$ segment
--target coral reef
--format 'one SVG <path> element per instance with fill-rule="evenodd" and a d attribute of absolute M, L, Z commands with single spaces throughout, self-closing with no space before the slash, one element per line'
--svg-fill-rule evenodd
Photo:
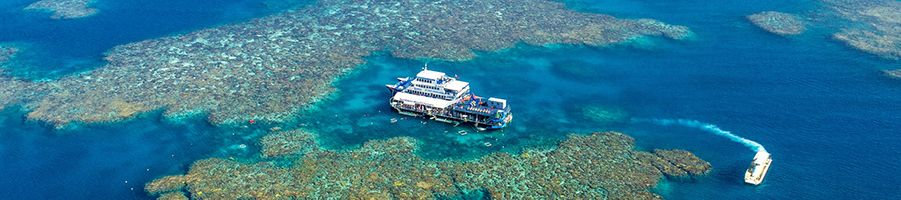
<path fill-rule="evenodd" d="M 30 82 L 0 75 L 0 110 L 12 104 L 31 99 L 36 99 L 41 97 L 47 93 L 48 86 L 44 83 L 38 82 Z M 4 73 L 3 72 L 2 68 L 0 68 L 0 74 Z"/>
<path fill-rule="evenodd" d="M 628 120 L 629 116 L 628 112 L 620 108 L 600 105 L 588 105 L 583 107 L 582 108 L 582 114 L 587 118 L 595 122 L 603 124 L 618 123 L 625 122 Z"/>
<path fill-rule="evenodd" d="M 187 178 L 184 176 L 167 176 L 155 180 L 145 185 L 145 191 L 151 194 L 157 194 L 183 190 L 186 185 Z"/>
<path fill-rule="evenodd" d="M 665 174 L 669 176 L 677 177 L 690 175 L 695 176 L 705 174 L 711 169 L 711 165 L 685 150 L 665 150 L 655 149 L 653 152 L 653 156 L 643 155 L 649 159 L 654 161 L 652 164 Z"/>
<path fill-rule="evenodd" d="M 886 58 L 896 60 L 901 59 L 901 2 L 889 0 L 826 0 L 841 17 L 854 22 L 855 26 L 843 28 L 840 32 L 833 34 L 833 38 L 844 42 L 850 46 L 859 50 Z"/>
<path fill-rule="evenodd" d="M 99 11 L 97 9 L 89 7 L 89 4 L 92 3 L 92 0 L 40 0 L 29 5 L 24 9 L 29 10 L 47 10 L 53 12 L 51 18 L 56 19 L 70 19 L 87 17 L 95 14 Z"/>
<path fill-rule="evenodd" d="M 233 123 L 253 119 L 281 122 L 333 90 L 330 84 L 337 78 L 364 62 L 364 57 L 378 51 L 385 51 L 402 58 L 434 58 L 452 60 L 464 60 L 474 57 L 473 50 L 486 51 L 508 48 L 519 42 L 537 45 L 556 43 L 587 45 L 606 45 L 644 36 L 661 36 L 678 39 L 687 37 L 690 33 L 686 27 L 669 25 L 649 19 L 623 20 L 600 14 L 581 13 L 568 10 L 560 3 L 541 0 L 492 0 L 434 1 L 413 0 L 393 1 L 351 1 L 325 0 L 304 8 L 257 19 L 248 22 L 202 30 L 185 34 L 122 45 L 111 50 L 106 57 L 108 64 L 91 72 L 65 77 L 51 83 L 46 95 L 36 99 L 25 99 L 23 103 L 32 111 L 27 117 L 63 125 L 75 121 L 91 122 L 127 119 L 129 113 L 164 108 L 166 116 L 179 116 L 189 113 L 206 113 L 213 124 Z M 108 104 L 118 100 L 133 105 L 125 112 Z"/>
<path fill-rule="evenodd" d="M 675 150 L 671 151 L 659 150 L 652 154 L 634 150 L 634 139 L 620 133 L 608 132 L 589 135 L 572 135 L 553 150 L 527 150 L 518 155 L 500 152 L 487 155 L 479 159 L 470 161 L 439 161 L 425 160 L 415 154 L 417 146 L 413 139 L 404 137 L 366 142 L 360 149 L 346 151 L 334 151 L 315 148 L 300 157 L 289 158 L 297 160 L 290 166 L 278 166 L 268 162 L 248 163 L 216 158 L 206 159 L 194 163 L 186 175 L 168 176 L 149 183 L 145 189 L 153 195 L 187 188 L 192 197 L 210 199 L 311 199 L 330 198 L 353 199 L 429 199 L 464 195 L 468 191 L 483 190 L 493 199 L 565 198 L 570 199 L 660 199 L 659 195 L 650 192 L 664 174 L 673 176 L 696 175 L 704 174 L 710 169 L 710 165 L 685 151 Z M 309 139 L 298 137 L 302 142 Z"/>
<path fill-rule="evenodd" d="M 747 19 L 755 25 L 769 32 L 781 35 L 795 35 L 803 33 L 805 30 L 805 23 L 800 20 L 797 16 L 791 14 L 773 11 L 766 11 L 747 16 Z"/>
<path fill-rule="evenodd" d="M 898 79 L 901 79 L 901 69 L 896 69 L 894 70 L 885 70 L 884 72 L 887 76 Z"/>
<path fill-rule="evenodd" d="M 648 191 L 651 187 L 655 186 L 662 175 L 660 171 L 652 165 L 654 156 L 648 153 L 633 150 L 633 139 L 620 133 L 598 133 L 588 136 L 574 135 L 561 143 L 557 149 L 549 152 L 527 151 L 521 155 L 515 156 L 504 153 L 496 153 L 476 161 L 463 163 L 454 174 L 458 184 L 465 188 L 486 188 L 493 199 L 525 199 L 539 197 L 547 197 L 561 199 L 659 199 L 659 196 Z"/>
<path fill-rule="evenodd" d="M 15 47 L 11 46 L 5 45 L 0 44 L 0 64 L 1 64 L 10 60 L 18 53 L 19 49 Z"/>
<path fill-rule="evenodd" d="M 188 198 L 183 194 L 185 193 L 177 192 L 169 192 L 171 193 L 166 193 L 162 195 L 157 199 L 159 200 L 188 200 Z"/>
<path fill-rule="evenodd" d="M 262 138 L 260 142 L 262 148 L 261 152 L 263 157 L 277 157 L 291 155 L 303 154 L 312 150 L 317 147 L 316 141 L 313 135 L 299 130 L 294 130 L 292 131 L 280 132 L 267 135 Z"/>
<path fill-rule="evenodd" d="M 246 198 L 261 199 L 312 198 L 339 197 L 347 199 L 384 199 L 389 198 L 412 199 L 431 198 L 436 194 L 452 194 L 457 192 L 449 176 L 440 171 L 435 163 L 428 162 L 414 155 L 414 144 L 411 138 L 395 138 L 382 141 L 374 141 L 366 144 L 358 150 L 347 152 L 321 151 L 312 151 L 307 153 L 290 168 L 285 168 L 266 163 L 245 164 L 235 161 L 214 158 L 196 162 L 187 173 L 189 190 L 195 197 L 214 199 L 241 199 Z"/>
<path fill-rule="evenodd" d="M 295 189 L 294 180 L 296 174 L 286 169 L 277 167 L 268 163 L 246 164 L 242 164 L 235 161 L 220 159 L 208 159 L 196 162 L 192 165 L 191 170 L 187 176 L 188 191 L 192 193 L 191 196 L 206 199 L 245 199 L 249 198 L 262 199 L 278 199 L 282 196 L 294 196 L 299 195 Z"/>
<path fill-rule="evenodd" d="M 17 58 L 23 49 L 19 44 L 9 43 L 0 43 L 0 109 L 4 109 L 11 104 L 18 103 L 26 100 L 37 99 L 46 94 L 48 90 L 46 83 L 40 82 L 32 82 L 7 76 L 8 71 L 5 69 L 18 66 Z"/>

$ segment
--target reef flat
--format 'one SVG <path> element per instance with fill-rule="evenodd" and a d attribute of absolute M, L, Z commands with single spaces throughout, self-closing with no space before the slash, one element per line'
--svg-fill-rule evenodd
<path fill-rule="evenodd" d="M 856 25 L 845 27 L 839 32 L 834 34 L 833 38 L 846 43 L 850 46 L 859 50 L 886 58 L 896 60 L 901 59 L 901 2 L 889 0 L 828 0 L 827 3 L 842 17 L 854 23 Z"/>
<path fill-rule="evenodd" d="M 386 51 L 400 58 L 432 58 L 450 60 L 465 60 L 474 57 L 474 51 L 492 51 L 511 47 L 519 42 L 535 45 L 568 44 L 602 46 L 645 36 L 661 36 L 677 39 L 687 38 L 690 33 L 686 27 L 670 25 L 648 19 L 624 20 L 601 14 L 581 13 L 569 10 L 560 3 L 541 0 L 385 1 L 350 1 L 324 0 L 304 8 L 257 19 L 248 22 L 207 29 L 185 34 L 138 42 L 115 47 L 106 55 L 107 65 L 92 71 L 62 78 L 48 83 L 47 94 L 23 102 L 31 112 L 27 115 L 30 119 L 47 121 L 61 126 L 75 121 L 86 122 L 114 121 L 129 118 L 135 113 L 164 108 L 167 118 L 196 113 L 206 113 L 210 122 L 218 124 L 254 119 L 280 122 L 334 90 L 329 84 L 365 61 L 364 57 L 378 51 Z"/>
<path fill-rule="evenodd" d="M 51 18 L 56 19 L 71 19 L 87 17 L 95 14 L 99 11 L 97 9 L 89 7 L 89 4 L 94 0 L 41 0 L 28 5 L 24 10 L 46 10 L 52 12 Z"/>
<path fill-rule="evenodd" d="M 288 132 L 291 134 L 277 133 L 271 135 L 284 143 L 296 142 L 305 145 L 313 145 L 299 156 L 281 157 L 294 161 L 291 166 L 281 166 L 272 161 L 249 163 L 225 159 L 213 158 L 198 161 L 193 164 L 187 174 L 162 177 L 147 184 L 144 189 L 150 194 L 162 194 L 161 199 L 171 196 L 186 196 L 181 192 L 188 192 L 192 197 L 208 199 L 302 199 L 310 198 L 375 199 L 429 199 L 458 196 L 469 191 L 483 190 L 493 199 L 561 198 L 568 199 L 660 199 L 660 196 L 649 191 L 664 176 L 690 176 L 706 174 L 710 169 L 710 165 L 687 151 L 675 150 L 656 150 L 652 153 L 634 150 L 634 139 L 623 134 L 614 132 L 596 133 L 589 135 L 572 135 L 552 150 L 527 150 L 519 155 L 498 152 L 470 161 L 440 161 L 426 160 L 416 155 L 418 148 L 415 139 L 404 137 L 370 141 L 358 149 L 346 151 L 325 150 L 311 144 L 308 136 L 298 137 L 301 132 Z"/>
<path fill-rule="evenodd" d="M 766 11 L 747 16 L 747 19 L 755 25 L 769 32 L 781 35 L 794 35 L 801 34 L 806 29 L 804 23 L 796 16 L 791 14 L 773 11 Z"/>

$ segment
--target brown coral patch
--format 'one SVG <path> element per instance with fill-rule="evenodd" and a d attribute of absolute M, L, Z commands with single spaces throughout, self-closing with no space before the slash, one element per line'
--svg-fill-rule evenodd
<path fill-rule="evenodd" d="M 176 191 L 181 190 L 186 186 L 187 178 L 186 176 L 175 175 L 173 176 L 167 176 L 156 179 L 149 183 L 145 185 L 145 191 L 152 194 L 156 194 L 160 193 Z"/>
<path fill-rule="evenodd" d="M 410 138 L 395 138 L 368 142 L 357 150 L 341 151 L 315 149 L 295 158 L 294 165 L 280 167 L 267 162 L 249 163 L 213 158 L 196 162 L 185 176 L 191 196 L 209 199 L 312 199 L 329 198 L 352 199 L 432 199 L 440 197 L 461 195 L 464 190 L 485 190 L 493 199 L 523 199 L 546 198 L 569 199 L 659 199 L 659 195 L 649 191 L 663 175 L 662 170 L 675 170 L 692 175 L 699 175 L 709 169 L 710 165 L 685 151 L 657 151 L 653 154 L 634 150 L 634 139 L 620 133 L 608 132 L 589 135 L 573 135 L 559 144 L 556 149 L 547 151 L 527 150 L 521 154 L 493 153 L 472 161 L 441 161 L 425 160 L 416 154 L 416 141 Z M 658 164 L 666 164 L 667 168 L 660 168 Z M 155 181 L 152 185 L 163 185 Z"/>
<path fill-rule="evenodd" d="M 180 192 L 168 192 L 170 193 L 165 193 L 161 195 L 156 199 L 158 200 L 188 200 L 188 196 L 187 198 L 184 193 Z"/>

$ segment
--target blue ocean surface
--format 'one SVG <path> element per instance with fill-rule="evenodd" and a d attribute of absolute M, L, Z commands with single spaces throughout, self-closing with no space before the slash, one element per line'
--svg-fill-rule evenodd
<path fill-rule="evenodd" d="M 365 65 L 336 83 L 337 93 L 282 128 L 303 128 L 316 133 L 325 147 L 336 149 L 356 148 L 368 140 L 407 136 L 422 140 L 419 154 L 431 159 L 470 159 L 495 151 L 516 152 L 524 148 L 550 148 L 571 133 L 585 134 L 597 131 L 621 131 L 635 138 L 639 149 L 673 148 L 686 149 L 711 163 L 714 169 L 709 175 L 688 179 L 667 179 L 653 190 L 668 199 L 901 199 L 901 155 L 901 81 L 886 77 L 879 71 L 901 67 L 898 61 L 883 59 L 848 47 L 830 38 L 838 28 L 826 20 L 816 20 L 803 35 L 785 37 L 769 33 L 747 22 L 746 15 L 769 10 L 806 14 L 823 11 L 817 1 L 741 1 L 735 0 L 663 1 L 581 0 L 564 2 L 571 8 L 584 12 L 607 13 L 620 18 L 649 18 L 689 27 L 695 36 L 683 41 L 643 37 L 630 42 L 606 47 L 562 46 L 539 47 L 523 45 L 497 52 L 479 52 L 477 59 L 461 62 L 397 59 L 384 52 L 368 57 Z M 161 118 L 160 113 L 148 113 L 127 122 L 87 125 L 58 131 L 40 122 L 26 121 L 20 107 L 9 107 L 0 114 L 0 199 L 148 199 L 142 184 L 163 175 L 182 174 L 194 160 L 210 157 L 250 159 L 256 156 L 256 140 L 267 127 L 214 127 L 199 117 L 176 122 Z M 503 130 L 481 133 L 468 128 L 404 117 L 393 112 L 386 102 L 390 96 L 383 84 L 392 84 L 398 76 L 413 76 L 426 62 L 431 69 L 455 75 L 468 82 L 478 95 L 507 98 L 515 115 L 513 123 Z M 153 34 L 116 26 L 110 38 L 62 31 L 44 37 L 72 37 L 105 42 L 67 42 L 30 35 L 28 31 L 0 28 L 1 41 L 27 41 L 47 49 L 49 55 L 64 55 L 75 58 L 99 59 L 103 51 L 117 44 L 255 17 L 255 13 L 237 17 L 185 20 L 184 25 L 157 30 Z M 742 177 L 755 152 L 742 144 L 697 126 L 712 125 L 763 145 L 773 156 L 773 164 L 764 182 L 758 186 L 743 184 Z M 587 105 L 623 109 L 634 122 L 598 123 L 585 117 L 580 110 Z M 81 64 L 69 69 L 54 67 L 29 68 L 17 73 L 61 71 L 66 72 L 92 69 Z M 155 26 L 172 16 L 154 15 L 128 26 Z M 108 15 L 117 7 L 104 8 L 100 2 L 101 14 L 80 20 L 121 20 Z M 668 126 L 645 122 L 672 119 L 694 120 L 698 123 Z M 15 27 L 31 23 L 79 23 L 40 20 L 28 13 Z M 170 11 L 167 3 L 132 0 Z M 5 4 L 3 16 L 24 17 Z M 193 7 L 182 14 L 218 12 Z M 70 24 L 69 32 L 97 24 Z M 236 3 L 234 9 L 253 9 L 255 4 Z M 73 50 L 80 49 L 96 49 L 92 54 Z M 469 130 L 470 134 L 458 135 L 457 130 Z M 134 3 L 117 8 L 134 9 Z"/>
<path fill-rule="evenodd" d="M 23 113 L 16 108 L 11 108 L 0 112 L 0 141 L 0 177 L 4 177 L 0 182 L 0 199 L 153 199 L 143 191 L 144 184 L 161 175 L 181 173 L 195 160 L 207 157 L 247 157 L 255 151 L 252 144 L 266 131 L 245 129 L 241 130 L 231 130 L 214 127 L 205 122 L 205 118 L 189 119 L 178 122 L 167 121 L 159 118 L 160 113 L 151 113 L 132 121 L 122 123 L 84 126 L 69 130 L 56 130 L 51 126 L 25 120 Z M 249 147 L 241 148 L 241 143 Z"/>

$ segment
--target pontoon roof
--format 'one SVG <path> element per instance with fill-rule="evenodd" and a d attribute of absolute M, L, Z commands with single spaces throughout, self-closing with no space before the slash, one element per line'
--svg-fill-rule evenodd
<path fill-rule="evenodd" d="M 445 100 L 434 98 L 424 96 L 420 96 L 402 92 L 397 92 L 392 99 L 407 102 L 412 102 L 433 107 L 441 108 L 445 108 L 451 105 L 454 102 Z"/>
<path fill-rule="evenodd" d="M 493 101 L 501 103 L 506 104 L 507 100 L 504 99 L 491 97 L 492 98 L 487 99 L 490 101 Z"/>
<path fill-rule="evenodd" d="M 417 77 L 430 79 L 437 80 L 445 76 L 445 73 L 441 72 L 434 71 L 428 70 L 423 70 L 416 75 Z"/>
<path fill-rule="evenodd" d="M 445 84 L 445 88 L 450 90 L 461 91 L 468 85 L 470 84 L 467 82 L 457 80 L 453 80 Z"/>
<path fill-rule="evenodd" d="M 759 150 L 755 155 L 753 162 L 755 163 L 762 164 L 766 162 L 766 160 L 770 158 L 770 154 L 767 152 L 763 150 Z"/>

